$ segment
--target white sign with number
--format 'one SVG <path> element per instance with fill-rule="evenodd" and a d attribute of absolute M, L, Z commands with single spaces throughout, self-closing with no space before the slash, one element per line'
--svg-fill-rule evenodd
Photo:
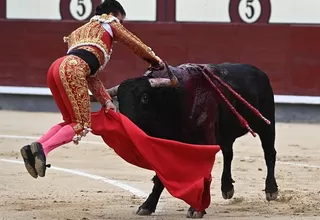
<path fill-rule="evenodd" d="M 240 17 L 244 22 L 249 23 L 254 23 L 260 17 L 262 10 L 261 4 L 259 0 L 241 0 L 239 4 L 238 11 Z"/>
<path fill-rule="evenodd" d="M 237 5 L 237 14 L 243 21 L 251 24 L 258 21 L 262 14 L 266 17 L 266 14 L 270 14 L 269 23 L 283 23 L 314 24 L 320 24 L 320 15 L 319 11 L 320 7 L 320 0 L 259 0 L 204 0 L 176 0 L 176 20 L 183 22 L 189 21 L 192 22 L 231 22 L 230 5 Z M 270 8 L 262 8 L 266 7 L 265 1 L 270 2 Z"/>
<path fill-rule="evenodd" d="M 61 2 L 67 2 L 67 8 L 63 8 L 63 10 L 68 10 L 68 17 L 70 13 L 72 17 L 77 20 L 87 20 L 90 16 L 93 11 L 95 11 L 93 0 L 27 0 L 6 0 L 6 17 L 10 19 L 41 19 L 60 20 L 62 19 L 61 12 L 62 9 L 60 8 Z M 127 13 L 126 20 L 143 21 L 156 21 L 156 14 L 157 4 L 156 0 L 119 0 L 125 9 Z"/>
<path fill-rule="evenodd" d="M 70 3 L 69 7 L 70 13 L 73 17 L 74 19 L 79 20 L 83 20 L 87 19 L 90 15 L 92 11 L 93 5 L 91 0 L 71 0 Z"/>

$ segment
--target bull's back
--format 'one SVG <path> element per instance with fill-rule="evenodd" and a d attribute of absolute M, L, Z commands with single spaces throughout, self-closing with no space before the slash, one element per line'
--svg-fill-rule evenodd
<path fill-rule="evenodd" d="M 183 64 L 177 67 L 171 67 L 171 69 L 178 78 L 180 83 L 181 94 L 184 94 L 179 98 L 181 106 L 178 108 L 181 109 L 180 128 L 182 140 L 189 143 L 212 144 L 217 143 L 216 137 L 225 133 L 234 135 L 236 137 L 243 135 L 248 131 L 244 128 L 242 128 L 238 120 L 226 105 L 220 101 L 217 93 L 207 81 L 202 72 L 203 65 L 191 64 Z M 254 66 L 249 64 L 231 63 L 221 63 L 223 64 L 207 65 L 215 68 L 213 72 L 234 89 L 238 93 L 252 105 L 260 109 L 261 103 L 266 99 L 273 99 L 273 94 L 268 77 L 265 73 Z M 227 90 L 220 87 L 227 98 L 243 117 L 247 119 L 250 124 L 254 122 L 258 118 L 250 112 L 250 110 L 239 101 Z M 166 73 L 160 73 L 163 75 L 156 75 L 156 77 L 166 77 Z"/>
<path fill-rule="evenodd" d="M 222 102 L 218 94 L 214 89 L 207 81 L 202 72 L 203 65 L 191 64 L 183 64 L 178 67 L 173 69 L 186 94 L 183 111 L 189 113 L 184 115 L 183 121 L 189 121 L 182 126 L 185 132 L 202 143 L 211 144 L 216 142 L 217 136 L 224 135 L 223 139 L 229 139 L 225 136 L 231 135 L 234 138 L 244 135 L 248 130 L 241 126 L 238 119 L 230 110 L 226 104 Z M 273 103 L 273 92 L 267 74 L 253 65 L 237 63 L 222 63 L 220 64 L 208 64 L 209 69 L 238 93 L 253 106 L 260 110 L 266 106 L 265 103 Z M 216 82 L 223 91 L 223 93 L 240 114 L 251 124 L 255 124 L 258 119 L 253 113 L 227 90 L 222 87 Z M 271 108 L 270 112 L 272 112 L 272 105 L 267 108 Z"/>
<path fill-rule="evenodd" d="M 257 92 L 260 90 L 268 89 L 266 88 L 270 86 L 270 82 L 268 77 L 266 73 L 254 66 L 250 64 L 232 63 L 223 63 L 216 66 L 220 67 L 218 68 L 225 69 L 226 71 L 224 75 L 223 72 L 221 72 L 217 71 L 216 74 L 226 82 L 230 84 L 232 86 L 239 90 L 243 89 L 246 90 L 250 90 L 253 92 Z"/>

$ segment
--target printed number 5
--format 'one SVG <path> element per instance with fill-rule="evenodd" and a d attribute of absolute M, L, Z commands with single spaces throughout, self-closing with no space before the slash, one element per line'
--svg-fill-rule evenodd
<path fill-rule="evenodd" d="M 86 8 L 84 2 L 83 1 L 85 0 L 78 0 L 78 7 L 79 5 L 82 9 L 81 10 L 81 14 L 78 9 L 77 12 L 78 16 L 82 16 L 81 17 L 86 13 Z"/>
<path fill-rule="evenodd" d="M 247 18 L 249 19 L 253 18 L 253 17 L 255 13 L 255 11 L 253 5 L 252 5 L 254 0 L 247 0 L 246 3 L 246 7 L 250 9 L 251 13 L 250 12 L 250 16 L 247 12 L 245 13 Z"/>

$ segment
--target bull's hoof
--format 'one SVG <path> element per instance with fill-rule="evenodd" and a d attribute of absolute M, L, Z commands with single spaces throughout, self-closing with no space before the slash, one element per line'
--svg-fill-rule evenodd
<path fill-rule="evenodd" d="M 234 193 L 234 189 L 233 187 L 230 191 L 226 192 L 223 192 L 222 190 L 222 197 L 225 199 L 231 199 L 233 197 Z"/>
<path fill-rule="evenodd" d="M 153 212 L 147 209 L 146 209 L 139 207 L 139 208 L 136 213 L 138 215 L 143 216 L 147 216 L 152 214 Z"/>
<path fill-rule="evenodd" d="M 203 217 L 206 213 L 206 211 L 198 212 L 194 210 L 194 209 L 190 207 L 187 213 L 187 218 L 203 218 Z"/>
<path fill-rule="evenodd" d="M 273 201 L 277 199 L 278 195 L 278 191 L 271 193 L 266 192 L 266 200 L 269 201 Z"/>

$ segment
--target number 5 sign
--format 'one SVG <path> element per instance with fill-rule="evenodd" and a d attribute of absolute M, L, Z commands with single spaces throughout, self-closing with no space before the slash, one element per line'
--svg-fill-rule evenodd
<path fill-rule="evenodd" d="M 271 12 L 271 5 L 270 0 L 230 0 L 229 7 L 229 13 L 231 20 L 231 22 L 236 23 L 238 22 L 243 23 L 268 23 L 270 18 Z"/>
<path fill-rule="evenodd" d="M 86 20 L 93 16 L 96 7 L 100 4 L 101 4 L 101 0 L 60 0 L 60 11 L 62 20 L 77 20 L 81 21 Z"/>

